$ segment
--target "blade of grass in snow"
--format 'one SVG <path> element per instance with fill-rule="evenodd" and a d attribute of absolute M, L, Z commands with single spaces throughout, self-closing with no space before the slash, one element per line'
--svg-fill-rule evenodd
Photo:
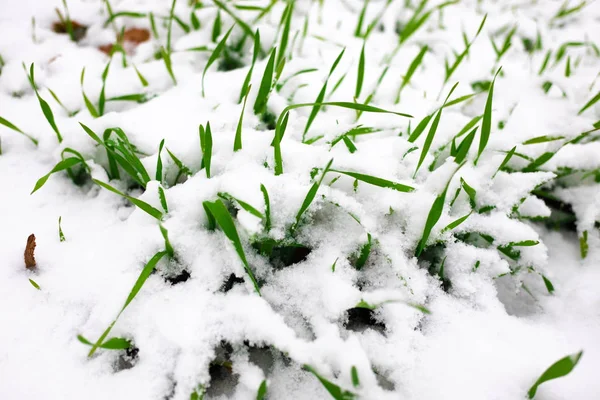
<path fill-rule="evenodd" d="M 256 292 L 261 295 L 258 283 L 247 261 L 244 250 L 233 220 L 226 207 L 220 199 L 214 202 L 204 201 L 203 204 L 208 217 L 214 221 L 213 223 L 218 225 L 233 244 L 235 249 L 243 264 L 246 272 L 252 282 Z"/>
<path fill-rule="evenodd" d="M 280 175 L 283 171 L 283 161 L 281 157 L 281 152 L 280 145 L 284 135 L 289 115 L 290 110 L 303 107 L 313 107 L 313 111 L 315 106 L 332 106 L 356 110 L 364 112 L 392 114 L 405 117 L 411 118 L 412 116 L 408 114 L 386 110 L 372 106 L 363 104 L 348 102 L 325 102 L 321 103 L 301 103 L 288 106 L 281 112 L 276 124 L 275 137 L 272 143 L 275 153 L 275 175 Z"/>
<path fill-rule="evenodd" d="M 492 176 L 492 180 L 496 175 L 496 174 L 506 166 L 512 157 L 515 153 L 516 149 L 516 146 L 514 146 L 506 155 L 502 162 L 496 171 Z"/>
<path fill-rule="evenodd" d="M 261 191 L 263 195 L 265 206 L 265 210 L 264 214 L 265 218 L 264 222 L 265 232 L 269 232 L 271 228 L 271 219 L 270 210 L 271 208 L 270 203 L 270 199 L 266 188 L 262 183 L 261 185 Z"/>
<path fill-rule="evenodd" d="M 559 140 L 561 140 L 565 138 L 564 136 L 552 136 L 542 135 L 544 136 L 540 136 L 530 139 L 527 140 L 522 143 L 524 145 L 528 145 L 544 143 Z"/>
<path fill-rule="evenodd" d="M 315 369 L 308 365 L 304 365 L 304 369 L 312 373 L 316 377 L 331 396 L 336 400 L 352 400 L 356 398 L 356 395 L 353 393 L 343 389 L 339 386 L 319 375 Z"/>
<path fill-rule="evenodd" d="M 242 149 L 242 129 L 243 117 L 246 105 L 248 95 L 250 91 L 251 87 L 251 84 L 250 86 L 246 92 L 244 99 L 242 108 L 238 122 L 236 130 L 236 133 L 234 143 L 234 152 Z"/>
<path fill-rule="evenodd" d="M 53 98 L 66 113 L 69 117 L 74 116 L 77 112 L 78 111 L 72 112 L 63 104 L 54 91 L 53 91 L 49 88 L 47 88 L 48 92 L 50 93 Z"/>
<path fill-rule="evenodd" d="M 543 373 L 529 390 L 527 395 L 529 399 L 533 399 L 537 392 L 538 387 L 542 384 L 548 381 L 562 377 L 567 375 L 575 368 L 579 361 L 583 353 L 583 350 L 575 354 L 569 355 L 559 360 L 553 364 Z"/>
<path fill-rule="evenodd" d="M 166 149 L 169 155 L 179 170 L 177 175 L 174 181 L 175 185 L 177 183 L 181 175 L 184 174 L 185 176 L 189 176 L 193 174 L 192 173 L 190 169 L 182 163 L 180 159 L 173 154 L 167 147 Z"/>
<path fill-rule="evenodd" d="M 587 256 L 589 248 L 588 241 L 588 232 L 587 230 L 582 232 L 582 236 L 579 238 L 580 250 L 580 254 L 582 259 L 585 259 Z"/>
<path fill-rule="evenodd" d="M 88 111 L 92 117 L 97 118 L 99 117 L 99 114 L 92 102 L 89 99 L 85 93 L 84 89 L 85 67 L 82 70 L 80 77 L 80 81 L 81 89 L 84 100 L 84 102 Z"/>
<path fill-rule="evenodd" d="M 253 38 L 254 38 L 254 34 L 252 30 L 248 24 L 241 19 L 234 13 L 222 2 L 218 0 L 212 0 L 214 4 L 230 16 L 236 23 L 238 25 L 241 27 L 245 34 Z"/>
<path fill-rule="evenodd" d="M 458 164 L 462 164 L 466 158 L 472 144 L 477 131 L 478 127 L 475 127 L 465 138 L 457 148 L 457 152 L 455 158 L 455 162 Z"/>
<path fill-rule="evenodd" d="M 473 212 L 472 210 L 471 212 L 470 212 L 464 216 L 463 216 L 452 222 L 442 229 L 441 232 L 442 234 L 448 231 L 450 231 L 454 229 L 463 223 Z"/>
<path fill-rule="evenodd" d="M 153 256 L 144 267 L 128 296 L 123 307 L 121 309 L 113 321 L 94 344 L 88 354 L 88 357 L 92 357 L 96 351 L 104 342 L 104 340 L 108 335 L 121 315 L 127 307 L 133 300 L 139 292 L 145 282 L 151 274 L 158 263 L 167 253 L 166 251 L 160 251 Z"/>
<path fill-rule="evenodd" d="M 313 122 L 321 108 L 321 103 L 323 103 L 326 91 L 328 81 L 331 76 L 335 70 L 341 59 L 345 51 L 345 47 L 339 54 L 335 60 L 331 67 L 328 75 L 323 85 L 323 86 L 316 99 L 304 129 L 302 139 L 303 143 L 305 140 L 306 134 Z"/>
<path fill-rule="evenodd" d="M 266 108 L 269 96 L 273 86 L 273 80 L 274 66 L 276 55 L 277 49 L 274 47 L 271 52 L 270 56 L 265 68 L 259 89 L 254 105 L 253 110 L 256 115 L 261 115 L 266 112 Z"/>
<path fill-rule="evenodd" d="M 201 125 L 199 125 L 199 132 L 201 148 L 202 152 L 203 162 L 204 169 L 206 170 L 206 174 L 207 178 L 210 178 L 211 167 L 212 151 L 212 134 L 210 126 L 210 122 L 207 122 L 206 129 Z"/>
<path fill-rule="evenodd" d="M 309 207 L 315 198 L 316 194 L 332 164 L 333 160 L 332 158 L 323 170 L 320 179 L 313 184 L 307 193 L 303 202 L 296 216 L 294 224 L 291 226 L 290 231 L 293 233 L 299 224 L 303 215 Z"/>
<path fill-rule="evenodd" d="M 367 242 L 362 246 L 361 246 L 358 257 L 355 264 L 355 269 L 360 270 L 365 266 L 369 256 L 371 252 L 372 242 L 372 237 L 370 233 L 368 233 L 367 236 Z"/>
<path fill-rule="evenodd" d="M 0 117 L 0 124 L 23 135 L 33 142 L 37 147 L 38 144 L 38 140 L 31 136 L 26 133 L 9 121 L 2 117 Z"/>
<path fill-rule="evenodd" d="M 66 241 L 65 235 L 64 234 L 62 230 L 61 224 L 62 220 L 62 216 L 59 216 L 58 223 L 59 241 L 62 242 Z"/>
<path fill-rule="evenodd" d="M 100 181 L 96 179 L 92 179 L 94 183 L 120 196 L 125 198 L 146 213 L 160 221 L 163 217 L 163 213 L 149 204 L 143 201 L 125 194 L 121 192 L 115 188 L 104 182 Z"/>
<path fill-rule="evenodd" d="M 29 72 L 28 74 L 24 63 L 23 66 L 26 72 L 31 86 L 35 93 L 43 113 L 47 121 L 54 131 L 57 137 L 59 143 L 61 143 L 63 139 L 61 134 L 55 122 L 54 115 L 51 108 L 48 104 L 39 94 L 35 83 L 34 72 L 34 65 L 33 62 L 30 66 Z"/>
<path fill-rule="evenodd" d="M 354 98 L 357 99 L 359 98 L 362 88 L 364 79 L 365 61 L 365 50 L 366 40 L 362 47 L 359 59 L 357 76 L 357 80 Z M 365 9 L 368 1 L 369 0 L 365 1 Z"/>
<path fill-rule="evenodd" d="M 600 100 L 600 92 L 599 92 L 592 98 L 579 110 L 578 115 L 580 115 L 589 108 L 591 107 Z"/>
<path fill-rule="evenodd" d="M 38 290 L 41 290 L 41 288 L 34 280 L 30 279 L 29 280 L 30 284 L 35 288 Z"/>
<path fill-rule="evenodd" d="M 168 231 L 162 224 L 158 224 L 165 243 L 165 250 L 170 259 L 174 257 L 174 250 L 170 242 L 168 235 Z"/>
<path fill-rule="evenodd" d="M 162 169 L 163 166 L 161 157 L 161 153 L 164 146 L 165 141 L 163 138 L 160 143 L 158 152 L 157 157 L 157 162 L 155 178 L 158 182 L 162 182 L 163 173 Z"/>
<path fill-rule="evenodd" d="M 346 175 L 351 177 L 355 179 L 378 187 L 387 188 L 395 190 L 402 192 L 410 192 L 414 191 L 414 188 L 410 186 L 398 183 L 381 178 L 369 175 L 348 171 L 343 171 L 335 169 L 330 169 L 330 172 L 334 172 Z"/>
<path fill-rule="evenodd" d="M 193 29 L 197 31 L 198 30 L 201 28 L 201 24 L 193 9 L 192 10 L 190 14 L 190 22 Z"/>
<path fill-rule="evenodd" d="M 580 11 L 587 5 L 587 1 L 582 1 L 578 5 L 569 8 L 569 2 L 570 1 L 566 0 L 561 6 L 557 12 L 554 16 L 551 21 L 554 21 L 558 19 L 566 17 Z"/>
<path fill-rule="evenodd" d="M 437 130 L 441 116 L 442 111 L 445 105 L 452 93 L 455 89 L 459 83 L 456 83 L 452 88 L 442 106 L 437 113 L 433 121 L 425 141 L 422 150 L 420 158 L 413 175 L 413 180 L 416 176 L 418 171 L 428 153 L 429 149 L 430 148 Z"/>
<path fill-rule="evenodd" d="M 111 350 L 122 350 L 130 348 L 131 344 L 129 340 L 122 338 L 113 337 L 104 342 L 97 347 L 104 349 Z M 81 335 L 77 335 L 77 339 L 82 343 L 89 346 L 95 345 L 87 339 Z"/>
<path fill-rule="evenodd" d="M 168 214 L 169 210 L 168 211 L 168 206 L 165 194 L 163 187 L 159 184 L 158 189 L 158 193 L 160 202 L 165 214 Z"/>
<path fill-rule="evenodd" d="M 255 64 L 258 57 L 261 51 L 261 45 L 260 34 L 258 30 L 257 30 L 254 37 L 254 41 L 252 61 L 250 67 L 243 83 L 241 93 L 240 91 L 239 103 L 241 103 L 243 99 L 246 95 L 249 90 L 250 82 Z"/>
<path fill-rule="evenodd" d="M 219 36 L 221 35 L 222 27 L 221 13 L 218 9 L 217 14 L 215 20 L 214 20 L 212 29 L 211 34 L 211 38 L 212 42 L 216 42 Z"/>
<path fill-rule="evenodd" d="M 113 58 L 111 58 L 103 71 L 102 76 L 102 84 L 101 91 L 99 96 L 98 105 L 98 115 L 100 116 L 104 115 L 105 101 L 105 93 L 106 83 L 110 66 L 112 59 Z"/>
<path fill-rule="evenodd" d="M 354 36 L 357 37 L 361 37 L 362 35 L 363 26 L 365 15 L 369 2 L 369 0 L 364 0 L 363 4 L 363 8 L 362 8 L 358 18 L 357 24 L 354 32 Z"/>
<path fill-rule="evenodd" d="M 410 81 L 415 72 L 422 62 L 425 55 L 428 50 L 428 46 L 426 45 L 421 48 L 420 51 L 411 63 L 407 71 L 404 75 L 400 86 L 398 90 L 396 95 L 395 104 L 399 104 L 401 92 L 404 88 Z"/>
<path fill-rule="evenodd" d="M 481 133 L 479 145 L 478 154 L 474 162 L 476 165 L 488 142 L 491 133 L 492 113 L 493 91 L 496 78 L 501 70 L 501 66 L 497 71 L 493 79 L 489 89 L 486 103 L 483 116 L 482 123 Z"/>
<path fill-rule="evenodd" d="M 287 1 L 282 20 L 283 24 L 283 30 L 281 36 L 280 43 L 278 51 L 279 51 L 276 65 L 280 65 L 284 60 L 286 56 L 286 52 L 289 39 L 290 27 L 294 9 L 294 1 Z M 278 79 L 281 73 L 278 73 L 276 79 Z"/>
<path fill-rule="evenodd" d="M 514 26 L 508 33 L 502 45 L 502 47 L 498 48 L 493 38 L 490 35 L 490 40 L 493 47 L 494 51 L 496 54 L 496 61 L 497 63 L 508 50 L 509 50 L 512 45 L 512 38 L 516 32 L 517 26 Z"/>
<path fill-rule="evenodd" d="M 445 75 L 444 84 L 448 82 L 458 67 L 469 52 L 470 48 L 480 33 L 485 23 L 487 18 L 487 13 L 483 18 L 477 31 L 475 35 L 465 48 L 460 54 L 456 54 L 454 62 L 450 65 L 448 62 L 448 59 L 445 59 Z"/>
<path fill-rule="evenodd" d="M 300 70 L 287 77 L 286 79 L 276 85 L 276 90 L 279 91 L 292 79 L 300 75 L 307 73 L 315 72 L 319 70 L 315 68 L 309 68 L 307 69 Z"/>
<path fill-rule="evenodd" d="M 209 58 L 205 67 L 202 74 L 202 96 L 205 97 L 204 85 L 204 81 L 206 73 L 209 67 L 218 59 L 225 48 L 227 40 L 235 25 L 233 25 L 217 45 Z"/>
<path fill-rule="evenodd" d="M 65 170 L 70 168 L 78 164 L 82 163 L 82 160 L 76 157 L 69 157 L 57 163 L 51 171 L 47 174 L 38 179 L 34 187 L 34 188 L 30 194 L 32 194 L 38 190 L 44 185 L 51 175 L 57 172 Z"/>
<path fill-rule="evenodd" d="M 164 47 L 161 47 L 160 52 L 165 65 L 165 67 L 175 86 L 176 84 L 177 86 L 177 81 L 172 68 L 172 65 L 170 53 L 165 50 Z"/>
<path fill-rule="evenodd" d="M 177 0 L 172 0 L 171 6 L 169 14 L 168 23 L 167 34 L 166 53 L 170 54 L 172 50 L 171 44 L 172 28 L 172 24 L 174 17 L 174 10 L 176 3 Z"/>
<path fill-rule="evenodd" d="M 222 199 L 228 201 L 232 203 L 237 203 L 244 210 L 262 220 L 266 217 L 259 211 L 255 208 L 249 204 L 229 194 L 229 193 L 220 192 L 216 195 Z"/>

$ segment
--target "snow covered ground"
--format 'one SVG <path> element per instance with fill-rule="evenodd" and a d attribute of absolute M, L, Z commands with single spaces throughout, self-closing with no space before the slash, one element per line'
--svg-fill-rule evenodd
<path fill-rule="evenodd" d="M 600 1 L 510 0 L 411 0 L 187 1 L 145 0 L 67 0 L 68 13 L 62 1 L 0 0 L 0 261 L 0 399 L 330 399 L 523 399 L 542 373 L 558 359 L 584 351 L 580 361 L 569 375 L 539 385 L 535 399 L 600 399 L 600 290 L 600 120 L 600 42 Z M 26 268 L 23 257 L 28 236 L 36 235 L 35 268 Z M 59 166 L 42 187 L 37 180 Z M 311 103 L 338 102 L 320 107 Z"/>

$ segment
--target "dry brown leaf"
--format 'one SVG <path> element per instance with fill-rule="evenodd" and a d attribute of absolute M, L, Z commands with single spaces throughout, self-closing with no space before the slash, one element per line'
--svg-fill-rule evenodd
<path fill-rule="evenodd" d="M 125 41 L 134 43 L 139 44 L 149 40 L 150 38 L 150 33 L 147 29 L 137 28 L 129 28 L 124 32 L 122 40 Z"/>
<path fill-rule="evenodd" d="M 34 253 L 36 245 L 36 239 L 34 234 L 30 234 L 28 238 L 24 254 L 25 267 L 30 269 L 36 267 L 36 261 L 34 255 Z"/>

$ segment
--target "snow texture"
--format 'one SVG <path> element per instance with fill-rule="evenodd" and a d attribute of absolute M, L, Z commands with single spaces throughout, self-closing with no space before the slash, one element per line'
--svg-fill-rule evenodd
<path fill-rule="evenodd" d="M 269 97 L 268 110 L 276 119 L 290 104 L 313 103 L 327 81 L 326 102 L 354 102 L 362 46 L 365 52 L 364 81 L 357 102 L 413 116 L 363 112 L 326 105 L 304 135 L 312 106 L 292 109 L 281 145 L 283 174 L 275 174 L 274 129 L 252 111 L 272 47 L 281 47 L 285 1 L 224 2 L 231 13 L 220 11 L 213 2 L 176 1 L 173 13 L 170 54 L 176 85 L 159 54 L 167 45 L 171 2 L 155 0 L 111 0 L 112 13 L 131 12 L 109 21 L 105 1 L 68 0 L 69 17 L 88 29 L 77 43 L 53 28 L 65 6 L 58 0 L 0 0 L 0 116 L 39 141 L 38 145 L 11 128 L 0 124 L 1 155 L 0 238 L 0 399 L 186 399 L 206 392 L 204 399 L 255 399 L 260 383 L 267 380 L 267 399 L 326 399 L 332 397 L 306 366 L 312 367 L 319 375 L 363 399 L 521 399 L 547 367 L 564 356 L 584 349 L 583 359 L 569 376 L 541 385 L 536 398 L 593 400 L 600 397 L 600 312 L 600 221 L 600 150 L 593 124 L 600 119 L 600 101 L 579 114 L 579 110 L 600 90 L 599 68 L 600 2 L 587 2 L 581 11 L 557 18 L 563 0 L 460 0 L 441 7 L 442 1 L 371 0 L 365 8 L 362 35 L 376 21 L 366 41 L 354 34 L 364 2 L 356 0 L 294 1 L 285 66 Z M 91 358 L 78 334 L 94 343 L 115 318 L 146 263 L 166 246 L 157 220 L 127 200 L 93 182 L 92 177 L 160 210 L 175 255 L 163 257 L 107 336 L 129 339 L 131 350 L 98 349 Z M 115 180 L 106 150 L 85 133 L 80 122 L 100 136 L 107 128 L 122 128 L 151 180 L 140 186 L 123 168 Z M 202 76 L 212 51 L 235 22 L 233 15 L 260 32 L 262 51 L 254 67 L 242 124 L 242 149 L 234 152 L 234 140 L 243 105 L 239 95 L 252 61 L 253 43 L 237 22 L 225 49 L 238 67 L 227 71 L 219 59 Z M 232 241 L 219 228 L 212 230 L 203 202 L 216 200 L 224 193 L 248 263 L 261 287 L 257 294 Z M 494 87 L 490 140 L 478 159 L 484 119 L 480 120 L 465 164 L 457 165 L 454 150 L 472 130 L 455 137 L 471 119 L 484 114 L 490 82 L 501 65 Z M 104 113 L 96 119 L 85 105 L 83 91 L 97 109 L 109 56 L 98 48 L 114 42 L 119 31 L 136 27 L 150 32 L 150 39 L 139 44 L 125 42 L 126 56 L 115 51 L 106 77 Z M 36 182 L 66 156 L 66 148 L 79 151 L 89 168 L 77 185 L 64 170 L 51 175 L 44 187 L 30 195 Z M 432 122 L 415 141 L 411 136 L 422 119 L 437 112 L 456 81 L 450 100 L 478 92 L 463 102 L 445 107 L 428 152 L 423 153 Z M 38 95 L 48 102 L 63 139 L 61 143 L 43 113 L 25 72 L 33 64 Z M 445 192 L 444 207 L 418 258 L 415 254 L 433 204 Z M 210 179 L 207 175 L 197 125 L 211 125 L 213 145 Z M 365 174 L 415 188 L 411 193 L 373 185 L 336 171 Z M 430 13 L 422 26 L 399 46 L 398 36 L 415 12 Z M 37 236 L 36 269 L 26 270 L 21 257 L 29 234 Z M 295 259 L 284 261 L 286 248 L 268 257 L 255 249 L 267 238 L 290 250 Z M 398 90 L 421 46 L 429 48 L 396 103 Z M 473 41 L 458 68 L 445 83 L 445 65 L 465 49 L 466 41 Z M 267 215 L 261 184 L 268 190 L 271 228 L 236 199 Z M 312 185 L 325 175 L 312 204 L 297 221 L 298 212 Z M 500 49 L 514 26 L 509 49 L 498 58 L 491 41 Z M 340 138 L 350 128 L 371 127 L 373 132 Z M 145 94 L 144 102 L 110 100 L 129 94 Z M 222 31 L 213 42 L 213 25 L 218 12 Z M 330 67 L 343 48 L 344 54 L 330 77 Z M 534 162 L 547 152 L 553 156 L 538 166 Z M 152 32 L 149 14 L 154 15 L 158 37 Z M 353 386 L 352 367 L 356 368 L 360 383 Z M 465 221 L 451 229 L 447 226 L 467 214 Z M 513 146 L 515 155 L 498 170 Z M 159 191 L 164 190 L 168 211 L 164 210 Z M 190 171 L 183 173 L 171 153 Z M 59 240 L 58 217 L 66 240 Z M 580 238 L 585 238 L 586 254 L 580 251 Z M 210 51 L 188 50 L 206 45 Z"/>

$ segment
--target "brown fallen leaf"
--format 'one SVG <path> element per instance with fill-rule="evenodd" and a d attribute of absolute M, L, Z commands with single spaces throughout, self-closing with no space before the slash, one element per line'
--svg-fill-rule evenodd
<path fill-rule="evenodd" d="M 71 21 L 71 26 L 73 33 L 74 40 L 77 42 L 83 38 L 86 34 L 88 27 L 75 21 Z M 68 33 L 67 27 L 67 23 L 64 21 L 57 21 L 52 24 L 52 29 L 55 33 L 59 33 L 63 34 Z"/>
<path fill-rule="evenodd" d="M 36 267 L 36 261 L 34 255 L 34 253 L 36 245 L 36 239 L 34 234 L 30 234 L 28 238 L 24 254 L 25 267 L 30 269 Z"/>
<path fill-rule="evenodd" d="M 150 33 L 147 29 L 137 28 L 128 28 L 124 33 L 122 39 L 124 41 L 131 42 L 137 44 L 139 44 L 149 40 L 150 38 Z"/>

